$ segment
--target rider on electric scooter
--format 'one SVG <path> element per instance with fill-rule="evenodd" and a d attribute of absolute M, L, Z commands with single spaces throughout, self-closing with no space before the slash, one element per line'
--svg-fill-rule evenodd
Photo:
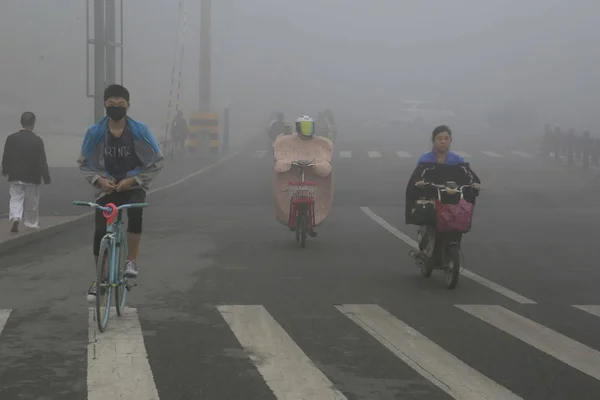
<path fill-rule="evenodd" d="M 436 223 L 435 205 L 434 201 L 437 196 L 437 191 L 433 188 L 424 186 L 424 182 L 431 182 L 437 184 L 444 184 L 449 181 L 456 182 L 458 186 L 469 185 L 473 188 L 464 192 L 465 199 L 473 205 L 481 187 L 481 182 L 479 178 L 461 156 L 449 150 L 452 139 L 452 133 L 449 127 L 445 125 L 440 125 L 433 130 L 431 139 L 433 144 L 433 149 L 419 158 L 416 168 L 412 174 L 406 189 L 405 223 L 414 225 L 435 227 Z M 427 262 L 434 266 L 438 266 L 441 262 L 441 256 L 439 235 L 436 233 L 434 251 L 432 256 Z"/>
<path fill-rule="evenodd" d="M 274 159 L 274 170 L 276 174 L 274 193 L 276 217 L 279 222 L 287 225 L 289 220 L 290 205 L 288 195 L 288 186 L 290 181 L 298 181 L 298 170 L 294 167 L 294 163 L 310 164 L 314 165 L 305 170 L 307 180 L 317 182 L 317 199 L 315 205 L 315 226 L 319 225 L 327 216 L 331 207 L 333 196 L 331 157 L 333 150 L 333 143 L 327 138 L 315 136 L 315 123 L 309 116 L 303 115 L 296 120 L 294 134 L 279 136 L 273 145 Z M 312 237 L 316 236 L 316 232 L 312 227 L 308 234 Z"/>

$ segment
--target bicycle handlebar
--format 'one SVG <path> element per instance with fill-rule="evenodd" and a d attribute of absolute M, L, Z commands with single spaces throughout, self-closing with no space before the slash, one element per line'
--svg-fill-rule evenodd
<path fill-rule="evenodd" d="M 435 184 L 431 182 L 424 182 L 424 186 L 429 186 L 434 187 L 440 190 L 441 191 L 451 193 L 462 193 L 463 189 L 469 187 L 471 187 L 471 185 L 463 185 L 458 187 L 454 189 L 449 188 L 444 184 Z"/>
<path fill-rule="evenodd" d="M 102 206 L 96 203 L 92 202 L 72 201 L 73 205 L 81 206 L 85 206 L 102 210 L 103 211 L 110 212 L 114 209 L 111 207 Z M 150 205 L 147 203 L 131 203 L 127 204 L 124 204 L 115 208 L 119 211 L 126 208 L 136 208 L 147 207 Z"/>
<path fill-rule="evenodd" d="M 72 201 L 72 205 L 85 206 L 102 210 L 103 212 L 103 216 L 107 219 L 107 223 L 112 224 L 118 214 L 122 209 L 131 208 L 140 208 L 149 206 L 149 203 L 134 203 L 124 204 L 118 207 L 113 203 L 109 203 L 104 206 L 98 204 L 93 202 Z"/>
<path fill-rule="evenodd" d="M 292 166 L 300 167 L 302 168 L 311 167 L 315 165 L 314 163 L 308 163 L 308 164 L 296 162 L 292 162 Z"/>

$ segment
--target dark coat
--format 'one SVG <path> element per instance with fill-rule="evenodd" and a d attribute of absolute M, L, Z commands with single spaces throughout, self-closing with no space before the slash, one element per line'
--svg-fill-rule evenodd
<path fill-rule="evenodd" d="M 456 165 L 450 165 L 434 163 L 420 163 L 413 172 L 406 187 L 405 220 L 405 224 L 417 224 L 411 220 L 412 211 L 416 201 L 420 199 L 437 199 L 437 190 L 430 187 L 420 188 L 415 186 L 415 183 L 422 180 L 436 184 L 444 184 L 449 181 L 455 182 L 460 186 L 475 183 L 481 184 L 480 179 L 470 167 L 470 163 L 464 163 Z M 479 191 L 471 188 L 467 188 L 463 192 L 465 200 L 475 205 L 475 199 L 479 195 Z"/>
<path fill-rule="evenodd" d="M 26 130 L 22 130 L 8 136 L 5 143 L 4 151 L 2 161 L 2 175 L 7 176 L 9 181 L 20 181 L 33 184 L 41 184 L 42 178 L 46 184 L 51 182 L 43 140 L 36 133 Z"/>

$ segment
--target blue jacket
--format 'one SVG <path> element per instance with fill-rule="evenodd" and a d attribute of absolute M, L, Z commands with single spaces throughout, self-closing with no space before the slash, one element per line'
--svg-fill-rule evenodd
<path fill-rule="evenodd" d="M 446 157 L 445 164 L 450 165 L 456 165 L 466 163 L 463 157 L 457 154 L 450 151 Z M 418 159 L 417 164 L 418 165 L 423 162 L 428 163 L 438 163 L 436 154 L 433 150 L 429 152 L 425 153 Z"/>
<path fill-rule="evenodd" d="M 134 120 L 130 117 L 126 117 L 127 125 L 134 138 L 135 153 L 143 164 L 143 166 L 128 172 L 126 177 L 133 177 L 137 183 L 137 187 L 148 190 L 150 183 L 163 168 L 164 157 L 159 146 L 146 125 Z M 106 170 L 104 162 L 104 136 L 108 131 L 108 117 L 104 117 L 101 121 L 96 124 L 89 127 L 84 138 L 78 163 L 80 171 L 84 174 L 85 178 L 90 184 L 94 185 L 98 178 L 102 177 L 110 179 L 115 179 L 110 176 Z M 104 194 L 100 191 L 95 195 L 98 197 Z"/>

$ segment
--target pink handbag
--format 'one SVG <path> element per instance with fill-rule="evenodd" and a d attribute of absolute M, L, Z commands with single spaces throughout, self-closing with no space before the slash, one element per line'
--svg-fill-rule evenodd
<path fill-rule="evenodd" d="M 436 232 L 445 232 L 466 233 L 471 229 L 472 217 L 473 219 L 474 206 L 463 198 L 461 198 L 457 204 L 447 204 L 443 203 L 439 200 L 436 200 L 435 204 L 436 216 Z"/>

